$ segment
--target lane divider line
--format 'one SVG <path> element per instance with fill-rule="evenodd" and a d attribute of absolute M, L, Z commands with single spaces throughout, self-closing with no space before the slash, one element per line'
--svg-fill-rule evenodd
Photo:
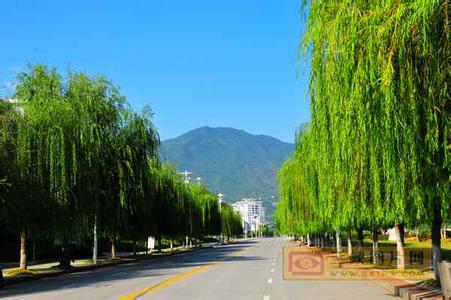
<path fill-rule="evenodd" d="M 204 265 L 183 273 L 174 276 L 160 282 L 156 284 L 131 293 L 121 297 L 117 299 L 120 300 L 133 300 L 144 295 L 173 284 L 188 277 L 200 272 L 204 271 L 213 265 L 213 263 L 211 264 Z"/>
<path fill-rule="evenodd" d="M 230 257 L 237 256 L 251 249 L 251 247 L 249 247 L 236 252 L 235 252 L 215 261 L 213 261 L 204 265 L 197 267 L 186 272 L 175 275 L 156 284 L 146 287 L 134 292 L 125 295 L 116 299 L 119 300 L 134 300 L 146 294 L 152 293 L 160 289 L 164 288 L 184 279 L 189 277 L 197 273 L 205 271 L 212 266 L 216 265 L 226 260 Z"/>

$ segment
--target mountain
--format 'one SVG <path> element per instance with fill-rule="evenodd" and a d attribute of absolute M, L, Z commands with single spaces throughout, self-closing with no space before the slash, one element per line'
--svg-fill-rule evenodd
<path fill-rule="evenodd" d="M 246 197 L 261 197 L 267 212 L 267 217 L 272 214 L 274 207 L 273 203 L 278 199 L 276 177 L 277 171 L 283 162 L 293 151 L 294 145 L 266 135 L 254 135 L 238 129 L 220 127 L 216 128 L 202 127 L 188 132 L 174 139 L 163 141 L 160 151 L 161 155 L 166 162 L 174 164 L 180 172 L 186 170 L 193 172 L 192 178 L 201 177 L 203 183 L 213 192 L 225 194 L 225 201 L 234 202 Z"/>

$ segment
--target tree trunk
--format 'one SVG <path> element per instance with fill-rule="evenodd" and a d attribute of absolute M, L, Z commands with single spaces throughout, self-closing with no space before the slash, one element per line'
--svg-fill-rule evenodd
<path fill-rule="evenodd" d="M 307 246 L 309 246 L 310 248 L 311 244 L 311 237 L 309 233 L 307 235 Z"/>
<path fill-rule="evenodd" d="M 158 252 L 161 252 L 162 250 L 161 240 L 161 236 L 160 234 L 157 238 L 158 248 L 157 247 Z"/>
<path fill-rule="evenodd" d="M 64 270 L 66 270 L 70 268 L 71 266 L 70 262 L 71 258 L 71 255 L 68 243 L 68 239 L 64 238 L 61 250 L 60 265 L 59 267 Z"/>
<path fill-rule="evenodd" d="M 402 224 L 397 224 L 395 225 L 397 244 L 397 269 L 405 269 L 405 258 L 404 239 L 404 225 Z"/>
<path fill-rule="evenodd" d="M 362 227 L 359 227 L 357 231 L 357 250 L 358 260 L 359 262 L 363 262 L 364 261 L 363 238 L 364 240 L 363 229 Z"/>
<path fill-rule="evenodd" d="M 341 242 L 340 231 L 338 228 L 336 231 L 336 241 L 337 257 L 340 258 L 341 256 L 342 249 L 341 245 Z"/>
<path fill-rule="evenodd" d="M 111 242 L 111 259 L 116 259 L 116 253 L 117 255 L 116 248 L 116 240 L 113 238 Z"/>
<path fill-rule="evenodd" d="M 358 229 L 358 247 L 361 248 L 363 247 L 363 240 L 364 238 L 363 233 L 363 229 L 364 228 L 360 227 Z M 358 250 L 361 251 L 361 249 Z"/>
<path fill-rule="evenodd" d="M 173 242 L 171 238 L 170 243 L 170 252 L 173 252 L 174 250 Z"/>
<path fill-rule="evenodd" d="M 26 238 L 26 234 L 25 230 L 24 230 L 20 232 L 20 264 L 19 268 L 22 269 L 27 269 L 27 263 L 28 263 L 27 259 Z"/>
<path fill-rule="evenodd" d="M 36 261 L 36 242 L 35 238 L 33 238 L 32 251 L 32 260 L 35 261 Z"/>
<path fill-rule="evenodd" d="M 372 240 L 373 264 L 377 264 L 378 262 L 378 255 L 377 257 L 378 251 L 378 232 L 377 230 L 373 230 Z"/>
<path fill-rule="evenodd" d="M 188 236 L 185 236 L 185 248 L 188 248 L 189 246 L 189 241 L 187 240 L 189 240 Z M 222 236 L 221 234 L 221 238 L 222 240 Z"/>
<path fill-rule="evenodd" d="M 350 229 L 348 232 L 347 244 L 348 248 L 347 251 L 348 249 L 348 255 L 351 257 L 353 253 L 352 244 L 352 238 L 351 240 L 352 235 L 352 231 Z"/>
<path fill-rule="evenodd" d="M 97 228 L 97 216 L 96 214 L 94 218 L 93 233 L 93 242 L 92 259 L 94 264 L 97 264 L 98 260 L 98 247 Z"/>
<path fill-rule="evenodd" d="M 435 280 L 440 281 L 439 272 L 439 264 L 442 260 L 441 241 L 441 228 L 442 224 L 441 211 L 441 207 L 440 198 L 436 197 L 434 200 L 434 209 L 433 216 L 431 237 L 432 243 L 432 260 Z"/>

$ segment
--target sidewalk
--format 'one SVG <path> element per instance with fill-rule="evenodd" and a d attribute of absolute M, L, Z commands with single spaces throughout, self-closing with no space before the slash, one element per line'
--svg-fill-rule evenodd
<path fill-rule="evenodd" d="M 216 243 L 203 243 L 201 247 L 185 248 L 180 248 L 171 252 L 169 248 L 164 249 L 160 252 L 154 251 L 149 254 L 142 252 L 134 256 L 132 252 L 119 252 L 117 258 L 113 260 L 109 259 L 107 255 L 103 254 L 98 260 L 97 264 L 93 263 L 92 259 L 77 259 L 71 262 L 72 268 L 67 270 L 62 270 L 58 268 L 60 262 L 56 260 L 49 260 L 34 262 L 30 262 L 28 269 L 25 271 L 19 271 L 17 268 L 19 263 L 4 263 L 0 264 L 0 267 L 3 271 L 3 286 L 24 282 L 41 278 L 52 277 L 62 275 L 62 274 L 73 273 L 123 264 L 137 261 L 153 259 L 189 252 L 210 248 L 218 244 Z"/>
<path fill-rule="evenodd" d="M 386 274 L 383 276 L 376 276 L 372 279 L 363 279 L 371 281 L 374 284 L 384 289 L 392 295 L 408 300 L 431 299 L 443 299 L 440 287 L 433 279 L 433 272 L 427 272 L 427 277 L 422 279 L 408 279 L 398 276 L 387 268 L 376 268 L 370 264 L 366 263 L 359 266 L 355 266 L 350 269 L 365 269 L 375 271 L 375 274 Z M 314 247 L 308 247 L 309 249 L 316 249 L 328 256 L 331 255 L 335 255 L 335 252 L 331 252 L 329 251 L 331 247 L 322 248 Z M 342 259 L 337 260 L 343 260 L 343 262 L 338 264 L 340 268 L 344 267 L 345 270 L 350 268 L 348 267 L 354 263 L 349 263 L 346 255 L 343 255 Z M 296 244 L 299 246 L 307 247 L 307 246 Z"/>

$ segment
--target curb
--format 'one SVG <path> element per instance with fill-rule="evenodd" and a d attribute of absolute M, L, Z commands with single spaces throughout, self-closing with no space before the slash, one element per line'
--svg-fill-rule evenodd
<path fill-rule="evenodd" d="M 378 282 L 382 283 L 377 284 L 378 281 L 371 281 L 380 287 L 391 293 L 394 297 L 399 297 L 404 300 L 425 300 L 427 299 L 432 300 L 445 299 L 440 288 L 427 285 L 423 282 L 410 282 L 396 277 L 391 274 L 390 279 L 384 279 Z M 300 246 L 304 246 L 302 244 L 294 243 Z M 321 247 L 317 249 L 321 251 Z M 383 281 L 386 284 L 382 284 Z"/>
<path fill-rule="evenodd" d="M 129 258 L 126 260 L 121 260 L 109 262 L 104 264 L 74 267 L 68 270 L 60 270 L 53 272 L 42 274 L 36 274 L 26 277 L 19 277 L 7 278 L 3 277 L 3 281 L 0 281 L 0 289 L 7 286 L 36 280 L 44 278 L 48 278 L 60 276 L 66 274 L 76 273 L 98 269 L 110 267 L 142 261 L 155 259 L 159 259 L 170 256 L 182 254 L 186 254 L 202 250 L 213 248 L 213 245 L 203 247 L 195 248 L 185 251 L 178 251 L 156 256 L 148 255 L 141 257 Z"/>
<path fill-rule="evenodd" d="M 420 285 L 414 284 L 405 284 L 403 285 L 394 285 L 394 295 L 403 298 L 401 299 L 412 300 L 435 299 L 444 299 L 440 289 L 432 289 L 428 287 Z"/>
<path fill-rule="evenodd" d="M 425 299 L 433 300 L 444 299 L 440 290 L 442 289 L 426 285 L 422 282 L 411 282 L 401 279 L 394 277 L 391 279 L 380 280 L 378 284 L 377 281 L 373 281 L 373 283 L 391 293 L 393 296 L 398 297 L 404 300 L 427 300 Z"/>

